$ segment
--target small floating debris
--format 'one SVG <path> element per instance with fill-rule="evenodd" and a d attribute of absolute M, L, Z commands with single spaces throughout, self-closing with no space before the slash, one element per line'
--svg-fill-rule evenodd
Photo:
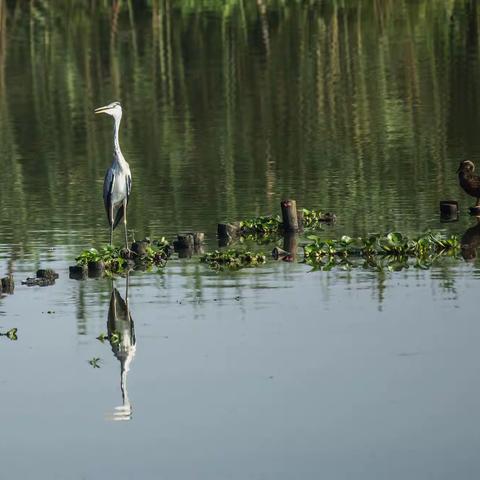
<path fill-rule="evenodd" d="M 39 269 L 36 273 L 36 277 L 28 277 L 25 281 L 21 281 L 23 285 L 32 286 L 39 286 L 43 287 L 48 286 L 55 284 L 55 280 L 59 278 L 58 273 L 51 269 Z"/>
<path fill-rule="evenodd" d="M 200 261 L 209 265 L 211 269 L 220 270 L 236 270 L 247 267 L 253 267 L 265 264 L 266 262 L 266 255 L 261 252 L 253 252 L 245 250 L 239 250 L 229 249 L 231 250 L 220 251 L 216 250 L 213 252 L 203 255 L 200 259 Z"/>
<path fill-rule="evenodd" d="M 121 333 L 119 332 L 114 331 L 109 335 L 102 332 L 96 339 L 103 343 L 107 340 L 112 344 L 117 344 L 121 342 L 122 338 Z"/>
<path fill-rule="evenodd" d="M 385 269 L 396 271 L 409 267 L 408 259 L 416 259 L 414 267 L 424 269 L 429 268 L 435 259 L 441 256 L 456 256 L 460 250 L 460 243 L 457 236 L 446 237 L 439 233 L 427 233 L 419 237 L 412 239 L 398 232 L 392 232 L 385 235 L 375 234 L 365 238 L 352 238 L 345 235 L 339 239 L 323 239 L 317 236 L 309 236 L 311 243 L 304 246 L 304 256 L 305 262 L 325 270 L 329 270 L 336 266 L 348 269 L 357 266 L 354 261 L 363 260 L 362 268 Z"/>
<path fill-rule="evenodd" d="M 2 333 L 0 331 L 0 336 L 4 336 L 8 338 L 10 340 L 15 341 L 18 339 L 17 334 L 18 329 L 17 328 L 13 328 L 7 331 L 8 332 Z"/>

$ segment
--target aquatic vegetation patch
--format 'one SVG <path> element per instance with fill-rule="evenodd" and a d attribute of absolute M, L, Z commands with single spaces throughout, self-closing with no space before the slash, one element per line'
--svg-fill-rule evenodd
<path fill-rule="evenodd" d="M 411 266 L 411 260 L 415 260 L 413 267 L 425 269 L 430 267 L 434 260 L 441 256 L 457 256 L 460 250 L 460 242 L 457 236 L 447 237 L 439 233 L 433 233 L 429 232 L 416 238 L 411 238 L 398 232 L 392 232 L 385 235 L 374 234 L 364 238 L 360 237 L 354 238 L 345 235 L 339 239 L 322 239 L 321 237 L 312 235 L 307 238 L 312 242 L 303 247 L 305 262 L 323 270 L 330 270 L 335 267 L 347 269 L 359 266 L 366 268 L 380 270 L 386 269 L 394 271 L 398 271 Z"/>
<path fill-rule="evenodd" d="M 236 270 L 247 267 L 253 267 L 265 264 L 266 262 L 266 255 L 262 252 L 253 252 L 246 250 L 231 249 L 223 251 L 215 250 L 214 252 L 208 253 L 200 257 L 200 261 L 209 265 L 212 269 L 219 270 Z"/>
<path fill-rule="evenodd" d="M 161 239 L 152 242 L 147 239 L 140 242 L 134 242 L 130 250 L 116 246 L 107 245 L 100 248 L 101 249 L 92 248 L 82 251 L 76 259 L 77 265 L 89 271 L 106 271 L 114 273 L 120 273 L 131 265 L 144 268 L 147 268 L 151 266 L 164 267 L 173 250 L 170 244 L 163 236 Z"/>
<path fill-rule="evenodd" d="M 251 237 L 255 238 L 261 236 L 261 237 L 275 235 L 280 232 L 282 224 L 279 215 L 275 216 L 260 216 L 239 221 L 240 235 L 246 237 Z"/>
<path fill-rule="evenodd" d="M 336 214 L 328 212 L 324 213 L 319 210 L 311 210 L 304 208 L 301 211 L 301 221 L 304 229 L 321 229 L 323 224 L 328 223 L 330 224 L 336 222 Z"/>
<path fill-rule="evenodd" d="M 238 236 L 255 240 L 268 240 L 272 237 L 275 237 L 282 234 L 284 229 L 283 224 L 279 215 L 274 215 L 270 216 L 260 216 L 242 220 L 238 224 Z M 311 230 L 316 230 L 321 229 L 323 224 L 335 222 L 336 218 L 335 214 L 331 213 L 325 213 L 319 210 L 312 210 L 304 208 L 298 211 L 300 228 Z"/>

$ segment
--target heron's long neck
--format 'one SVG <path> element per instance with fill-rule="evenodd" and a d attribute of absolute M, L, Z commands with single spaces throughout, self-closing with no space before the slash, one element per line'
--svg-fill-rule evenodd
<path fill-rule="evenodd" d="M 120 163 L 125 162 L 125 161 L 122 154 L 119 143 L 119 129 L 121 120 L 121 116 L 115 116 L 114 119 L 114 149 L 115 155 L 118 160 Z"/>

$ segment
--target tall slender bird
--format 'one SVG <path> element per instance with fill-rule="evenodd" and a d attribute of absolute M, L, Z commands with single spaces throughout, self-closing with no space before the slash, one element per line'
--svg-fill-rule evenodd
<path fill-rule="evenodd" d="M 122 116 L 122 108 L 119 102 L 113 102 L 111 104 L 95 109 L 95 114 L 105 113 L 113 117 L 114 121 L 113 144 L 113 162 L 106 172 L 103 187 L 103 195 L 104 203 L 110 228 L 110 245 L 112 245 L 113 237 L 113 231 L 123 217 L 125 237 L 125 245 L 128 251 L 127 218 L 127 205 L 131 191 L 132 179 L 129 165 L 124 158 L 119 145 L 119 128 Z"/>
<path fill-rule="evenodd" d="M 475 166 L 473 162 L 469 160 L 466 160 L 461 162 L 457 170 L 460 185 L 466 193 L 476 198 L 476 206 L 480 206 L 480 176 L 474 174 Z"/>

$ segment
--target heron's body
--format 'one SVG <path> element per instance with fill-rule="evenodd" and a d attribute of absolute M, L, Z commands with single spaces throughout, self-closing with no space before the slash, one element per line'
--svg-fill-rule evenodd
<path fill-rule="evenodd" d="M 474 174 L 475 166 L 473 162 L 467 160 L 461 162 L 459 167 L 457 170 L 460 185 L 466 193 L 476 198 L 476 206 L 480 205 L 480 176 Z"/>
<path fill-rule="evenodd" d="M 118 101 L 111 104 L 97 109 L 96 108 L 95 113 L 106 113 L 114 117 L 114 124 L 113 142 L 114 146 L 113 159 L 112 164 L 106 172 L 103 187 L 103 195 L 104 203 L 110 228 L 110 244 L 112 244 L 114 230 L 123 217 L 124 223 L 126 248 L 128 249 L 127 222 L 126 214 L 128 202 L 131 190 L 132 180 L 130 169 L 121 151 L 118 138 L 120 122 L 122 117 L 122 110 Z"/>
<path fill-rule="evenodd" d="M 124 159 L 122 163 L 115 158 L 105 175 L 104 184 L 104 203 L 110 227 L 114 230 L 124 215 L 131 189 L 131 175 L 128 163 Z"/>

